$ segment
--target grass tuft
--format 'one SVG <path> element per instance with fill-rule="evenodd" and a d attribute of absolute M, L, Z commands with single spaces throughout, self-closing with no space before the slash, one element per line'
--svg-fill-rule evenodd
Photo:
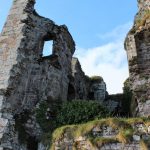
<path fill-rule="evenodd" d="M 66 126 L 56 129 L 54 133 L 53 134 L 53 145 L 54 143 L 54 142 L 63 139 L 63 137 L 67 135 L 67 137 L 71 139 L 75 139 L 81 137 L 86 137 L 87 140 L 85 141 L 89 141 L 94 149 L 94 147 L 100 147 L 105 144 L 110 143 L 115 143 L 117 142 L 125 144 L 132 142 L 134 133 L 135 133 L 135 128 L 134 130 L 133 126 L 138 123 L 142 123 L 148 126 L 150 125 L 150 119 L 148 118 L 105 118 L 107 119 L 103 119 L 91 121 L 90 122 L 78 125 L 72 125 Z M 113 129 L 117 129 L 118 131 L 117 135 L 113 137 L 103 138 L 105 137 L 96 137 L 92 134 L 92 130 L 94 127 L 98 127 L 102 128 L 103 126 L 104 125 L 109 126 L 113 128 Z M 140 144 L 142 146 L 143 150 L 146 150 L 146 145 L 150 145 L 145 142 L 146 141 L 141 141 Z M 148 142 L 150 141 L 149 139 Z"/>

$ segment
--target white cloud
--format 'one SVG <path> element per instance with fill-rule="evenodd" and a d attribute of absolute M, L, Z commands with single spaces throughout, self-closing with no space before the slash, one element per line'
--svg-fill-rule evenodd
<path fill-rule="evenodd" d="M 98 34 L 98 36 L 101 40 L 108 39 L 122 39 L 122 41 L 125 36 L 125 33 L 128 32 L 131 27 L 133 23 L 131 22 L 129 22 L 123 25 L 117 26 L 116 28 L 109 32 L 104 34 Z"/>
<path fill-rule="evenodd" d="M 103 77 L 107 85 L 107 89 L 109 93 L 113 94 L 122 92 L 123 83 L 129 75 L 128 73 L 128 69 L 126 53 L 124 49 L 124 40 L 125 36 L 129 30 L 131 23 L 127 23 L 127 24 L 120 26 L 109 33 L 105 33 L 107 34 L 102 36 L 106 38 L 113 37 L 115 38 L 112 41 L 100 46 L 88 49 L 86 49 L 78 47 L 75 56 L 78 57 L 84 72 L 88 75 L 90 76 L 95 75 L 99 75 Z"/>

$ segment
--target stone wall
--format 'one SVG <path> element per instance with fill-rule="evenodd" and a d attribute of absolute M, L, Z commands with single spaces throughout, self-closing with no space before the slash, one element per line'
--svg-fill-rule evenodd
<path fill-rule="evenodd" d="M 69 95 L 68 100 L 76 99 L 91 100 L 96 100 L 100 102 L 101 104 L 105 100 L 107 92 L 106 91 L 106 84 L 103 79 L 103 78 L 99 76 L 95 76 L 89 77 L 86 75 L 85 74 L 82 69 L 80 63 L 78 59 L 73 57 L 72 60 L 72 76 L 70 78 L 70 86 L 69 90 L 71 90 L 67 93 L 70 93 L 70 97 Z"/>
<path fill-rule="evenodd" d="M 129 64 L 130 80 L 132 88 L 133 94 L 133 100 L 136 106 L 135 107 L 133 111 L 133 115 L 136 116 L 149 116 L 150 114 L 150 37 L 150 1 L 148 0 L 139 0 L 139 11 L 136 16 L 133 28 L 129 32 L 125 41 L 125 48 L 127 52 Z"/>
<path fill-rule="evenodd" d="M 107 107 L 109 111 L 113 113 L 114 116 L 119 116 L 123 115 L 123 108 L 122 107 L 123 103 L 122 103 L 124 99 L 124 95 L 122 94 L 114 94 L 112 95 L 108 95 L 103 103 L 103 105 Z"/>
<path fill-rule="evenodd" d="M 109 118 L 109 119 L 98 120 L 84 124 L 80 125 L 68 126 L 58 129 L 54 132 L 53 137 L 54 143 L 50 150 L 56 150 L 60 149 L 62 150 L 64 149 L 73 150 L 75 149 L 80 150 L 84 149 L 89 150 L 129 150 L 141 150 L 143 149 L 148 150 L 150 145 L 146 142 L 150 138 L 150 127 L 148 122 L 145 122 L 140 119 L 113 119 Z"/>
<path fill-rule="evenodd" d="M 36 109 L 42 101 L 47 101 L 53 105 L 53 103 L 61 101 L 77 99 L 91 99 L 90 95 L 92 92 L 92 99 L 95 100 L 102 101 L 105 99 L 106 89 L 106 85 L 103 80 L 96 82 L 87 77 L 84 73 L 77 58 L 71 58 L 75 50 L 75 44 L 66 26 L 58 26 L 52 21 L 37 14 L 37 13 L 34 9 L 35 0 L 14 0 L 6 22 L 0 36 L 0 112 L 1 116 L 0 121 L 0 135 L 1 143 L 0 148 L 4 148 L 16 150 L 25 150 L 44 149 L 40 140 L 42 134 L 42 130 L 37 122 L 35 114 Z M 52 53 L 48 56 L 43 56 L 43 49 L 46 41 L 53 41 Z M 24 139 L 25 143 L 20 142 L 20 134 L 22 137 L 28 135 Z"/>
<path fill-rule="evenodd" d="M 88 82 L 90 82 L 89 93 L 89 99 L 93 99 L 99 101 L 101 103 L 103 103 L 106 97 L 106 84 L 103 79 L 102 77 L 98 76 L 92 76 L 94 77 L 90 77 L 90 81 Z"/>
<path fill-rule="evenodd" d="M 78 99 L 96 100 L 98 101 L 110 109 L 116 109 L 120 103 L 114 103 L 115 101 L 112 97 L 107 101 L 105 101 L 107 95 L 105 81 L 99 76 L 95 76 L 90 78 L 85 75 L 77 58 L 71 58 L 75 50 L 75 44 L 71 35 L 65 25 L 59 26 L 52 21 L 37 14 L 37 13 L 34 9 L 35 0 L 14 0 L 6 22 L 0 36 L 0 144 L 0 150 L 6 149 L 9 150 L 45 150 L 48 148 L 41 141 L 42 130 L 37 122 L 35 114 L 36 108 L 38 108 L 41 101 L 48 101 L 53 108 L 53 103 L 69 100 Z M 150 4 L 149 0 L 139 0 L 139 12 L 136 16 L 135 20 L 135 24 L 133 28 L 129 33 L 126 39 L 125 45 L 128 55 L 130 75 L 130 80 L 132 84 L 133 96 L 133 100 L 136 104 L 134 111 L 134 115 L 139 116 L 149 116 L 150 112 L 150 51 L 149 52 L 150 46 L 150 20 L 149 16 Z M 106 141 L 111 139 L 111 142 L 99 144 L 96 149 L 111 149 L 115 148 L 119 150 L 123 148 L 140 149 L 140 141 L 149 138 L 149 126 L 139 123 L 141 129 L 143 130 L 132 135 L 132 142 L 123 144 L 114 138 L 119 134 L 118 129 L 104 123 L 102 126 L 95 126 L 88 131 L 96 138 L 100 137 L 104 139 L 107 137 Z M 87 139 L 87 136 L 73 137 L 68 137 L 68 131 L 65 138 L 65 134 L 61 140 L 55 142 L 55 149 L 69 147 L 72 149 L 74 144 L 78 143 L 78 149 L 85 147 L 88 149 L 93 149 Z M 52 53 L 48 56 L 43 56 L 43 48 L 46 41 L 53 41 Z M 135 125 L 131 125 L 135 130 Z"/>
<path fill-rule="evenodd" d="M 84 100 L 88 99 L 88 94 L 89 84 L 85 75 L 85 74 L 82 69 L 79 61 L 77 58 L 73 57 L 72 60 L 72 75 L 70 79 L 70 86 L 69 90 L 73 89 L 72 90 L 72 92 L 70 91 L 68 91 L 68 96 L 68 100 L 75 99 L 84 99 Z M 72 95 L 69 96 L 69 94 L 70 94 Z"/>
<path fill-rule="evenodd" d="M 1 125 L 0 129 L 1 131 L 0 138 L 1 136 L 1 147 L 8 148 L 6 149 L 20 150 L 21 148 L 17 138 L 18 134 L 15 130 L 15 116 L 25 111 L 29 112 L 33 111 L 39 101 L 49 100 L 67 100 L 69 80 L 69 76 L 71 75 L 71 64 L 72 56 L 74 52 L 75 48 L 75 44 L 66 26 L 58 26 L 52 21 L 46 18 L 39 16 L 34 9 L 35 0 L 14 0 L 13 4 L 6 22 L 0 36 L 0 97 L 1 113 L 1 117 L 0 121 Z M 53 44 L 52 55 L 45 57 L 43 55 L 43 50 L 44 42 L 52 40 Z M 30 130 L 31 138 L 32 140 L 32 130 Z M 32 148 L 26 148 L 30 150 Z"/>

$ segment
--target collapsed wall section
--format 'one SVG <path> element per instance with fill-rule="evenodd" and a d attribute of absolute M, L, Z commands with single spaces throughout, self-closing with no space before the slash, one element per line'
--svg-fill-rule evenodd
<path fill-rule="evenodd" d="M 96 100 L 100 102 L 101 104 L 105 99 L 107 94 L 106 89 L 106 84 L 101 76 L 93 76 L 89 77 L 86 75 L 85 74 L 82 69 L 79 60 L 77 58 L 73 57 L 72 60 L 72 76 L 70 78 L 70 89 L 72 89 L 72 92 L 71 91 L 67 93 L 71 93 L 73 94 L 69 96 L 68 95 L 68 100 L 76 99 L 91 100 Z"/>
<path fill-rule="evenodd" d="M 72 60 L 72 75 L 70 79 L 70 86 L 69 90 L 73 89 L 72 90 L 72 92 L 70 91 L 68 91 L 68 100 L 76 99 L 80 99 L 87 100 L 88 98 L 88 94 L 89 84 L 86 79 L 85 73 L 82 70 L 79 60 L 77 58 L 73 57 Z"/>

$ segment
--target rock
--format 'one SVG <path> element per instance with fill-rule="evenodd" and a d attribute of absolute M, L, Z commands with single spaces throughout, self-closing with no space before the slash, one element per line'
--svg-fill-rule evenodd
<path fill-rule="evenodd" d="M 150 126 L 148 126 L 148 134 L 150 134 Z"/>
<path fill-rule="evenodd" d="M 129 68 L 130 76 L 131 88 L 133 95 L 132 101 L 137 104 L 135 108 L 133 108 L 133 112 L 132 112 L 134 116 L 140 116 L 144 117 L 146 116 L 150 116 L 150 106 L 149 102 L 150 90 L 150 80 L 149 82 L 150 76 L 150 60 L 149 62 L 150 56 L 149 46 L 150 42 L 150 37 L 149 39 L 150 34 L 149 30 L 150 28 L 150 24 L 148 23 L 150 19 L 149 13 L 150 9 L 150 1 L 148 0 L 139 0 L 138 3 L 139 7 L 139 11 L 136 16 L 135 19 L 133 28 L 131 29 L 126 38 L 125 43 L 125 48 L 128 56 Z"/>
<path fill-rule="evenodd" d="M 143 133 L 147 133 L 146 128 L 146 126 L 145 125 L 141 123 L 137 123 L 136 126 L 138 132 Z"/>
<path fill-rule="evenodd" d="M 101 103 L 105 100 L 106 94 L 106 84 L 102 78 L 103 77 L 97 76 L 90 77 L 86 76 L 81 67 L 80 63 L 78 59 L 73 57 L 72 60 L 72 76 L 70 77 L 70 81 L 68 91 L 68 100 L 78 99 L 91 100 L 96 100 Z"/>
<path fill-rule="evenodd" d="M 74 140 L 78 142 L 81 141 L 85 141 L 86 139 L 87 138 L 81 136 L 77 138 Z"/>
<path fill-rule="evenodd" d="M 140 141 L 141 139 L 139 135 L 133 135 L 133 140 L 136 141 Z"/>

